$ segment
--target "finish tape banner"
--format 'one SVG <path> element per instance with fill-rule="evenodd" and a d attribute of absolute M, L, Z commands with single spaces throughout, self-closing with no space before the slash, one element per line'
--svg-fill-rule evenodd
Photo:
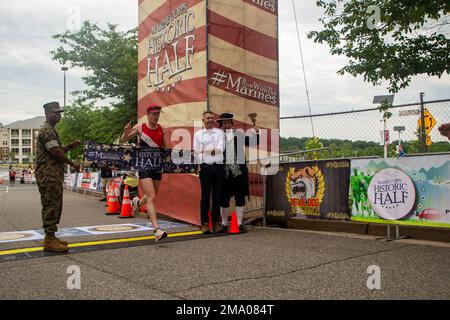
<path fill-rule="evenodd" d="M 390 159 L 377 159 L 353 160 L 351 164 L 351 178 L 350 195 L 352 199 L 352 220 L 366 222 L 393 222 L 397 224 L 414 225 L 434 227 L 450 227 L 450 160 L 448 155 L 433 155 L 429 156 L 394 158 Z"/>
<path fill-rule="evenodd" d="M 90 142 L 86 142 L 84 149 L 84 160 L 83 167 L 100 168 L 107 167 L 122 170 L 135 170 L 150 171 L 166 173 L 194 173 L 197 166 L 194 161 L 193 151 L 189 150 L 175 150 L 164 148 L 138 148 L 131 146 L 120 145 L 100 144 Z"/>
<path fill-rule="evenodd" d="M 280 170 L 275 176 L 268 176 L 266 195 L 266 212 L 268 217 L 275 216 L 290 218 L 317 219 L 345 220 L 350 219 L 350 213 L 348 199 L 348 194 L 350 167 L 350 160 L 340 160 L 338 161 L 317 161 L 290 163 L 280 164 Z"/>

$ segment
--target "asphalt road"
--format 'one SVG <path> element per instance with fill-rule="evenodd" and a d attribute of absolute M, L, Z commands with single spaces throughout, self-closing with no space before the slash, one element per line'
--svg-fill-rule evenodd
<path fill-rule="evenodd" d="M 286 300 L 315 299 L 450 299 L 450 244 L 402 240 L 398 242 L 385 242 L 373 237 L 339 234 L 333 234 L 255 227 L 246 234 L 175 242 L 152 245 L 39 258 L 0 263 L 0 299 L 252 299 L 281 299 Z M 35 186 L 20 185 L 7 191 L 5 187 L 0 187 L 0 232 L 39 229 L 41 225 L 39 195 Z M 94 198 L 66 192 L 63 216 L 60 227 L 91 226 L 101 224 L 125 223 L 114 217 L 106 217 L 103 213 L 105 205 Z M 367 286 L 369 266 L 378 266 L 380 271 L 380 289 L 370 290 Z M 78 266 L 80 271 L 80 289 L 68 289 L 67 283 L 72 274 L 67 272 L 70 266 Z M 36 240 L 26 242 L 0 243 L 0 250 L 40 245 Z M 90 240 L 91 237 L 67 238 L 71 242 Z M 195 230 L 189 226 L 176 231 Z M 123 235 L 101 236 L 115 238 Z"/>

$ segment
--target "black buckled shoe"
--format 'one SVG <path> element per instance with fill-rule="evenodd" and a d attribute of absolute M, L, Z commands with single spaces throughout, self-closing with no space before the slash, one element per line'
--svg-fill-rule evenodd
<path fill-rule="evenodd" d="M 228 226 L 224 225 L 220 225 L 216 231 L 216 233 L 227 233 L 228 231 Z"/>

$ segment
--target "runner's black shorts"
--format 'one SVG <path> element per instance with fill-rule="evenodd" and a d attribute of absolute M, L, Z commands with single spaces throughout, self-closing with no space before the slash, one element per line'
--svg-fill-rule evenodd
<path fill-rule="evenodd" d="M 162 173 L 161 172 L 149 171 L 138 171 L 139 179 L 151 178 L 153 180 L 161 181 L 162 177 Z"/>

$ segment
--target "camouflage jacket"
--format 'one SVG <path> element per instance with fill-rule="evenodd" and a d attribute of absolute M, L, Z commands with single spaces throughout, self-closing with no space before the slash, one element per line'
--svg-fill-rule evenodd
<path fill-rule="evenodd" d="M 40 129 L 38 136 L 36 158 L 36 168 L 35 172 L 37 183 L 56 182 L 64 183 L 64 164 L 52 156 L 48 151 L 55 147 L 63 147 L 55 128 L 46 121 Z"/>

